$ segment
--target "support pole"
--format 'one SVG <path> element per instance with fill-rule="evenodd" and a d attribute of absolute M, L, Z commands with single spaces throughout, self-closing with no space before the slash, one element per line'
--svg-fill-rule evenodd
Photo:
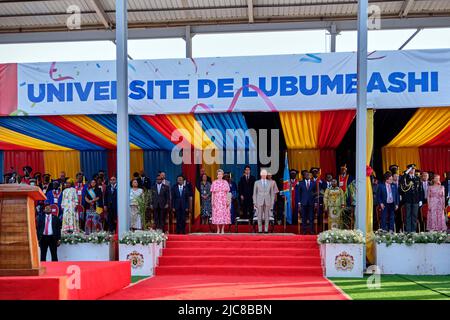
<path fill-rule="evenodd" d="M 337 26 L 333 23 L 331 26 L 330 31 L 330 52 L 336 52 L 336 38 L 338 34 L 336 27 Z"/>
<path fill-rule="evenodd" d="M 117 171 L 118 193 L 118 230 L 119 238 L 125 232 L 129 230 L 128 212 L 129 210 L 129 182 L 130 160 L 129 135 L 128 116 L 128 75 L 127 46 L 128 35 L 127 24 L 127 0 L 116 0 L 116 68 L 117 90 Z"/>
<path fill-rule="evenodd" d="M 355 214 L 356 220 L 356 227 L 363 232 L 364 236 L 366 236 L 366 183 L 366 162 L 367 110 L 367 57 L 368 29 L 367 25 L 368 15 L 368 0 L 358 0 L 357 58 L 357 97 L 356 120 L 356 210 Z M 366 256 L 364 248 L 363 263 L 365 269 Z"/>
<path fill-rule="evenodd" d="M 185 28 L 185 32 L 186 50 L 186 58 L 192 58 L 192 39 L 191 28 L 188 24 Z"/>

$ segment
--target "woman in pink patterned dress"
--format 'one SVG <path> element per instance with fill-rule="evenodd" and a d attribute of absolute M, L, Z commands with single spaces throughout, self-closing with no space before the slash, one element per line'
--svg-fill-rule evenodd
<path fill-rule="evenodd" d="M 440 180 L 440 176 L 437 174 L 435 174 L 433 180 L 433 185 L 428 187 L 428 198 L 427 196 L 428 206 L 427 227 L 428 231 L 447 231 L 447 228 L 445 220 L 445 195 L 444 186 L 441 185 Z"/>
<path fill-rule="evenodd" d="M 213 182 L 211 187 L 212 201 L 212 223 L 217 225 L 217 233 L 224 233 L 224 226 L 231 223 L 231 217 L 230 208 L 228 204 L 228 194 L 230 190 L 229 183 L 223 179 L 224 171 L 220 169 L 217 172 L 217 179 Z"/>

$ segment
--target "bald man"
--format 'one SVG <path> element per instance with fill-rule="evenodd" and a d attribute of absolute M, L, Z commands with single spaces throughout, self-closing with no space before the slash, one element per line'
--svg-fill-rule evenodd
<path fill-rule="evenodd" d="M 253 193 L 253 199 L 254 205 L 257 210 L 258 214 L 258 232 L 262 234 L 262 220 L 266 221 L 265 222 L 264 227 L 265 233 L 268 233 L 269 223 L 269 216 L 274 204 L 275 196 L 274 190 L 272 182 L 267 179 L 267 170 L 263 169 L 260 174 L 261 179 L 255 182 Z"/>

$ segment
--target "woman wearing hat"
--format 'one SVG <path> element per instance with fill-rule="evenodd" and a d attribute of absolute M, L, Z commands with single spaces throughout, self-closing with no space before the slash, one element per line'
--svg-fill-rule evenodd
<path fill-rule="evenodd" d="M 79 232 L 79 219 L 77 211 L 76 213 L 76 208 L 78 204 L 78 198 L 76 190 L 74 187 L 74 183 L 73 179 L 68 179 L 65 184 L 65 188 L 62 195 L 62 199 L 61 206 L 63 210 L 62 229 L 62 233 L 68 233 Z"/>

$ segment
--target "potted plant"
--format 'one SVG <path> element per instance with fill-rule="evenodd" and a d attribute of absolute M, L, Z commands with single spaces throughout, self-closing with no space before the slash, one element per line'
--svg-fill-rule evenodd
<path fill-rule="evenodd" d="M 84 232 L 64 233 L 61 236 L 61 244 L 58 249 L 58 261 L 109 261 L 112 242 L 112 235 L 109 233 L 104 231 L 102 232 L 92 233 L 87 236 Z M 49 252 L 47 256 L 49 257 Z"/>
<path fill-rule="evenodd" d="M 399 274 L 422 275 L 431 275 L 450 274 L 450 236 L 445 232 L 396 233 L 378 230 L 374 235 L 374 240 L 376 244 L 376 264 L 380 269 L 382 274 Z"/>
<path fill-rule="evenodd" d="M 365 239 L 361 231 L 357 230 L 345 230 L 333 229 L 319 233 L 317 241 L 320 245 L 320 249 L 322 265 L 325 277 L 355 277 L 359 278 L 363 277 L 363 247 L 365 243 Z"/>
<path fill-rule="evenodd" d="M 150 229 L 150 221 L 146 221 L 146 214 L 149 208 L 151 199 L 151 195 L 149 191 L 145 189 L 141 196 L 136 199 L 138 206 L 138 208 L 141 219 L 142 228 L 143 230 Z"/>

